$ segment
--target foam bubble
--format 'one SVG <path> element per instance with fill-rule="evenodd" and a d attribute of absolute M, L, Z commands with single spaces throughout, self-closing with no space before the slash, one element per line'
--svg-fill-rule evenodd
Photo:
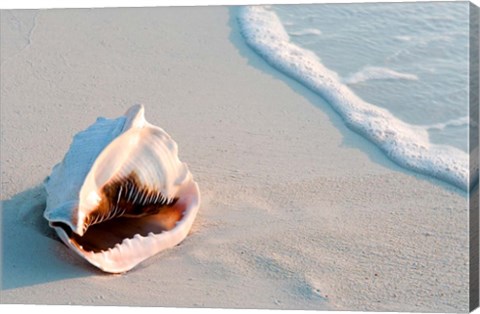
<path fill-rule="evenodd" d="M 398 164 L 409 169 L 438 178 L 465 190 L 474 185 L 478 177 L 469 180 L 469 162 L 468 154 L 456 148 L 450 146 L 433 144 L 429 140 L 427 129 L 422 126 L 411 125 L 400 120 L 387 110 L 376 106 L 361 99 L 341 81 L 337 74 L 324 66 L 313 52 L 302 48 L 293 44 L 276 14 L 265 7 L 259 6 L 240 7 L 238 18 L 242 34 L 248 45 L 268 62 L 272 66 L 303 84 L 324 98 L 344 120 L 348 127 L 362 135 L 374 143 L 391 159 Z"/>

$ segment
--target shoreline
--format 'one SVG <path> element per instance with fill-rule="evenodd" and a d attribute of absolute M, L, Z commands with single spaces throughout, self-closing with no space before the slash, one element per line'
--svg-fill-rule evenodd
<path fill-rule="evenodd" d="M 192 8 L 120 9 L 41 11 L 29 45 L 17 51 L 2 67 L 2 204 L 3 227 L 2 303 L 156 306 L 339 310 L 438 311 L 459 311 L 468 309 L 468 216 L 466 194 L 421 175 L 413 175 L 393 163 L 364 138 L 348 129 L 338 115 L 321 98 L 298 83 L 272 69 L 243 42 L 234 14 L 236 7 L 197 7 Z M 146 120 L 163 128 L 178 143 L 180 159 L 186 162 L 200 187 L 202 203 L 191 233 L 179 246 L 154 256 L 123 276 L 108 276 L 94 270 L 57 241 L 41 216 L 45 193 L 39 185 L 66 152 L 72 136 L 94 122 L 97 116 L 117 117 L 130 105 L 140 102 L 146 105 Z M 23 39 L 9 24 L 8 12 L 2 11 L 2 31 L 13 38 Z M 61 25 L 63 30 L 54 37 L 50 33 Z M 16 17 L 28 24 L 28 15 Z"/>
<path fill-rule="evenodd" d="M 431 143 L 425 129 L 418 125 L 412 125 L 399 119 L 389 111 L 363 100 L 338 78 L 338 74 L 324 66 L 315 52 L 306 49 L 292 42 L 283 25 L 275 12 L 259 7 L 252 6 L 239 9 L 238 16 L 241 31 L 248 45 L 270 65 L 275 68 L 281 73 L 297 81 L 327 101 L 351 130 L 363 136 L 377 147 L 390 159 L 398 165 L 408 170 L 426 175 L 446 182 L 468 192 L 474 186 L 478 178 L 474 177 L 470 183 L 468 153 L 449 145 L 440 145 Z"/>

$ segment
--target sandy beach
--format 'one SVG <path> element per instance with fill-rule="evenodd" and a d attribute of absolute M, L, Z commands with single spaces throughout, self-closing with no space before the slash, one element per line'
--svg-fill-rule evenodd
<path fill-rule="evenodd" d="M 2 303 L 156 306 L 430 312 L 468 312 L 469 271 L 467 194 L 450 185 L 398 167 L 372 144 L 346 127 L 341 119 L 322 98 L 269 66 L 246 45 L 239 31 L 234 7 L 194 7 L 186 8 L 97 9 L 1 11 L 1 99 Z M 90 125 L 100 116 L 111 118 L 120 116 L 134 103 L 144 103 L 147 120 L 167 131 L 178 144 L 180 158 L 187 163 L 200 187 L 202 203 L 191 233 L 180 245 L 154 256 L 126 274 L 110 275 L 102 273 L 67 249 L 42 218 L 46 197 L 42 182 L 67 151 L 73 136 Z"/>

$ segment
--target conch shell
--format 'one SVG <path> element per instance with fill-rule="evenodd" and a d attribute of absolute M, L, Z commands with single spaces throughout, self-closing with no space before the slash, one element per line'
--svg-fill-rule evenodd
<path fill-rule="evenodd" d="M 185 239 L 193 223 L 199 208 L 200 200 L 199 189 L 186 164 L 181 162 L 178 157 L 177 145 L 164 130 L 148 123 L 144 117 L 144 109 L 142 105 L 134 105 L 124 115 L 116 119 L 98 118 L 95 123 L 75 136 L 69 150 L 61 163 L 55 166 L 51 174 L 44 183 L 48 196 L 44 216 L 65 244 L 83 258 L 103 271 L 111 273 L 120 273 L 128 271 L 141 262 L 163 250 L 173 247 Z"/>

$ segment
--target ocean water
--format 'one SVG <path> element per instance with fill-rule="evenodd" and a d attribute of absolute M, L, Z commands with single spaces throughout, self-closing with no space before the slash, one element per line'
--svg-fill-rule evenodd
<path fill-rule="evenodd" d="M 469 49 L 468 2 L 418 3 L 374 3 L 253 6 L 242 7 L 237 14 L 242 34 L 248 45 L 274 67 L 308 87 L 329 103 L 340 115 L 349 127 L 372 141 L 392 160 L 408 169 L 432 176 L 464 189 L 473 184 L 469 179 L 468 160 L 468 55 Z"/>

